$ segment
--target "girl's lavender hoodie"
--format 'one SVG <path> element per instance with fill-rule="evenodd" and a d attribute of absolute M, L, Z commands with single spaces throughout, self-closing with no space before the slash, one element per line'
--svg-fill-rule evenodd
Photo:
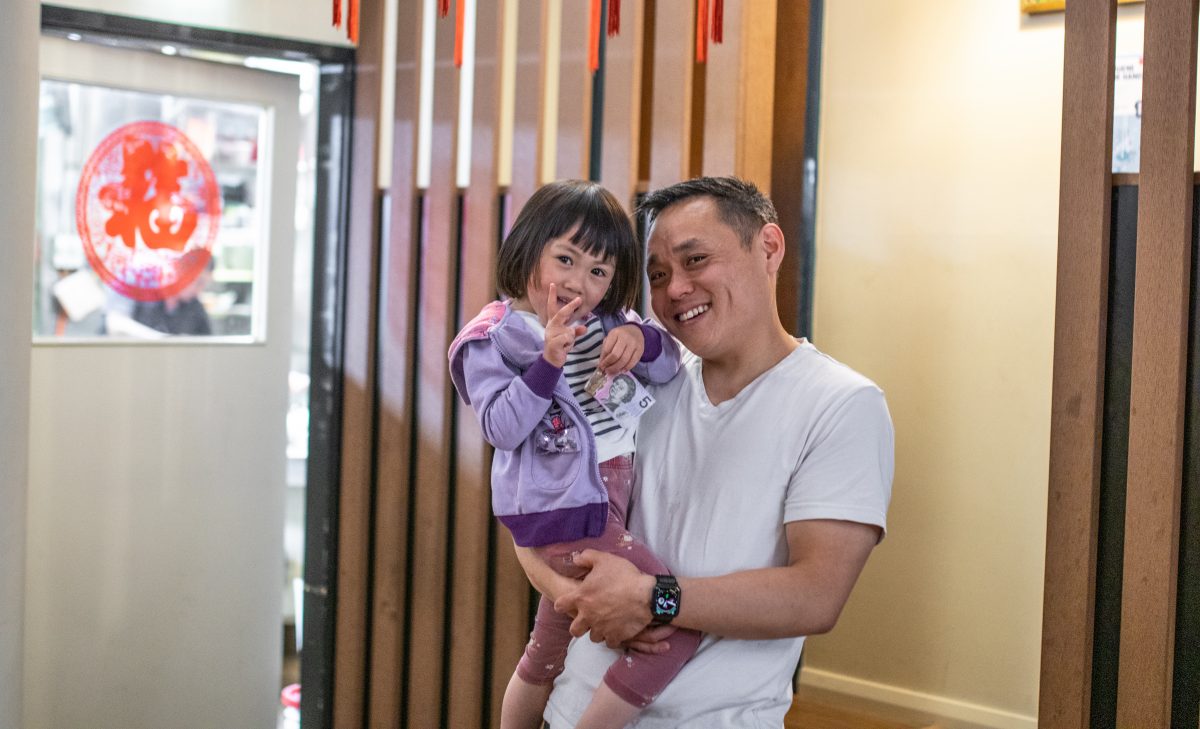
<path fill-rule="evenodd" d="M 456 336 L 449 351 L 451 376 L 461 398 L 474 408 L 485 439 L 495 447 L 491 478 L 493 512 L 510 531 L 519 546 L 538 546 L 601 535 L 607 519 L 607 493 L 599 474 L 594 437 L 585 416 L 569 388 L 561 370 L 543 358 L 544 341 L 512 311 L 510 300 L 492 302 Z M 624 324 L 640 326 L 646 340 L 643 356 L 633 372 L 647 381 L 661 383 L 673 378 L 680 366 L 680 348 L 666 332 L 630 313 L 600 317 L 605 331 Z M 574 425 L 576 449 L 552 453 L 538 450 L 538 433 L 559 432 Z M 560 405 L 562 422 L 549 416 L 552 402 Z"/>

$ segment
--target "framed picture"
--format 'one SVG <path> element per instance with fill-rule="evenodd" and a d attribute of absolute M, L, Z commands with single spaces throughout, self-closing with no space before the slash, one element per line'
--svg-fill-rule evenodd
<path fill-rule="evenodd" d="M 1020 0 L 1020 9 L 1022 13 L 1027 13 L 1032 14 L 1059 11 L 1064 11 L 1066 0 Z M 1143 2 L 1145 0 L 1117 0 L 1118 4 L 1127 4 Z"/>

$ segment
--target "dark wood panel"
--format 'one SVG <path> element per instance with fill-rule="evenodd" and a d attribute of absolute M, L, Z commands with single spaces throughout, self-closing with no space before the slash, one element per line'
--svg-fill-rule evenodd
<path fill-rule="evenodd" d="M 490 506 L 490 455 L 473 412 L 457 398 L 453 399 L 456 447 L 454 502 L 453 574 L 451 613 L 449 700 L 447 726 L 457 728 L 487 727 L 491 687 L 488 665 L 487 627 L 490 614 L 487 598 Z M 502 4 L 482 4 L 477 17 L 475 79 L 471 138 L 470 183 L 462 192 L 458 267 L 459 301 L 456 327 L 460 327 L 494 297 L 494 254 L 498 239 L 496 167 L 494 150 L 499 102 L 498 54 Z"/>
<path fill-rule="evenodd" d="M 373 463 L 375 373 L 375 332 L 378 272 L 379 208 L 376 179 L 378 107 L 380 80 L 377 69 L 382 52 L 382 3 L 363 3 L 362 28 L 356 59 L 349 223 L 346 259 L 345 334 L 340 486 L 333 689 L 333 727 L 363 727 L 367 677 L 369 625 L 368 621 Z"/>
<path fill-rule="evenodd" d="M 1200 234 L 1200 198 L 1193 189 L 1193 209 L 1190 322 L 1182 488 L 1180 523 L 1179 587 L 1177 596 L 1174 680 L 1172 695 L 1172 726 L 1193 727 L 1200 725 Z"/>
<path fill-rule="evenodd" d="M 413 510 L 409 625 L 404 726 L 421 727 L 445 726 L 448 611 L 447 593 L 449 564 L 447 558 L 452 515 L 450 511 L 451 467 L 451 389 L 446 354 L 455 327 L 457 237 L 453 232 L 456 224 L 458 196 L 454 171 L 454 128 L 457 120 L 459 71 L 454 67 L 455 21 L 450 16 L 435 20 L 432 128 L 430 132 L 431 177 L 423 198 L 418 318 L 416 429 L 416 479 L 413 490 Z"/>
<path fill-rule="evenodd" d="M 1146 4 L 1142 133 L 1128 475 L 1127 488 L 1117 718 L 1118 726 L 1169 726 L 1173 677 L 1184 409 L 1184 393 L 1191 251 L 1197 24 L 1197 0 L 1159 0 Z"/>
<path fill-rule="evenodd" d="M 771 197 L 777 209 L 780 227 L 784 231 L 787 248 L 784 263 L 779 272 L 777 300 L 782 323 L 787 331 L 794 334 L 799 332 L 804 283 L 803 211 L 805 142 L 804 135 L 796 132 L 805 123 L 808 65 L 810 0 L 795 0 L 779 3 L 777 10 L 777 26 L 775 40 L 774 100 L 771 150 Z"/>
<path fill-rule="evenodd" d="M 1067 9 L 1058 254 L 1045 585 L 1038 726 L 1050 729 L 1086 729 L 1089 725 L 1096 551 L 1102 423 L 1111 201 L 1111 129 L 1115 16 L 1113 0 L 1074 0 Z"/>

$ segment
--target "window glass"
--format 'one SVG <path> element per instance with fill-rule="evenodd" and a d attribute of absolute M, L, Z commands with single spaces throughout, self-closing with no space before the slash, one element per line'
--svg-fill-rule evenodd
<path fill-rule="evenodd" d="M 39 127 L 38 220 L 33 335 L 38 342 L 93 340 L 157 341 L 181 337 L 230 337 L 246 341 L 262 340 L 266 246 L 265 181 L 259 153 L 267 112 L 259 107 L 45 79 L 41 85 Z"/>

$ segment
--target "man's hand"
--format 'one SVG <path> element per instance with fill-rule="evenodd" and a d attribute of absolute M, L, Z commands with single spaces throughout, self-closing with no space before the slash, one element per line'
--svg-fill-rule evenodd
<path fill-rule="evenodd" d="M 586 332 L 586 327 L 569 323 L 572 316 L 582 303 L 582 298 L 576 297 L 562 307 L 546 322 L 544 358 L 551 364 L 562 369 L 566 362 L 567 355 L 574 344 L 576 338 Z M 555 311 L 557 307 L 557 292 L 555 283 L 550 283 L 548 293 L 547 312 Z"/>
<path fill-rule="evenodd" d="M 635 325 L 621 325 L 609 331 L 604 340 L 598 366 L 600 370 L 609 375 L 614 375 L 628 371 L 638 364 L 643 354 L 645 346 L 645 339 L 641 328 Z"/>
<path fill-rule="evenodd" d="M 574 558 L 575 565 L 591 570 L 579 587 L 556 600 L 555 608 L 558 612 L 576 615 L 571 627 L 572 636 L 580 637 L 590 631 L 592 640 L 616 648 L 640 634 L 652 621 L 649 606 L 655 578 L 640 571 L 630 562 L 622 558 L 593 550 L 585 550 Z"/>

